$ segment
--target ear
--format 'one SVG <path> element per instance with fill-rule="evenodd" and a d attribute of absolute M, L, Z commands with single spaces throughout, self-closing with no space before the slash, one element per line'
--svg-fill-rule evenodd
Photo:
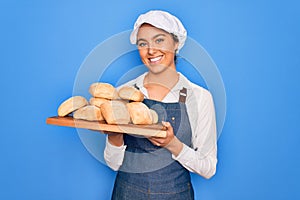
<path fill-rule="evenodd" d="M 174 47 L 176 48 L 174 48 L 176 52 L 178 50 L 179 42 L 175 42 L 175 46 Z"/>
<path fill-rule="evenodd" d="M 174 42 L 174 51 L 176 55 L 178 51 L 179 42 Z"/>

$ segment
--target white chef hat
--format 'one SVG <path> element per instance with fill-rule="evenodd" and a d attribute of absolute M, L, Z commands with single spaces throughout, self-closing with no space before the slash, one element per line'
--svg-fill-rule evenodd
<path fill-rule="evenodd" d="M 132 44 L 136 44 L 137 40 L 137 34 L 139 29 L 142 24 L 146 23 L 150 24 L 167 32 L 176 35 L 179 41 L 178 48 L 177 52 L 182 48 L 185 42 L 187 35 L 186 29 L 185 29 L 183 25 L 178 18 L 174 16 L 167 12 L 159 10 L 152 10 L 140 15 L 136 21 L 134 25 L 134 28 L 130 36 L 130 41 Z"/>

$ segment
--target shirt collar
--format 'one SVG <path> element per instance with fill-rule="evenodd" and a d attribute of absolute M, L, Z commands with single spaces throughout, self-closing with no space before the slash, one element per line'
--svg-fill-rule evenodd
<path fill-rule="evenodd" d="M 179 75 L 179 79 L 175 86 L 172 89 L 172 91 L 180 90 L 183 88 L 181 87 L 186 87 L 188 89 L 190 88 L 189 84 L 190 85 L 188 80 L 187 79 L 182 73 L 178 72 L 177 72 Z M 142 88 L 144 87 L 143 82 L 144 84 L 144 79 L 148 72 L 145 72 L 145 73 L 139 76 L 136 80 L 136 86 L 141 89 Z"/>

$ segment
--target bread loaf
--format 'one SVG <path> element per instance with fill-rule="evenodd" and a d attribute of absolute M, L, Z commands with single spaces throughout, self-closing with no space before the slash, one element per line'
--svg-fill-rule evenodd
<path fill-rule="evenodd" d="M 152 120 L 152 124 L 154 124 L 158 123 L 158 115 L 155 110 L 149 109 L 151 114 Z"/>
<path fill-rule="evenodd" d="M 118 99 L 118 93 L 116 89 L 110 84 L 108 83 L 97 82 L 92 84 L 91 83 L 89 90 L 90 94 L 94 97 L 101 98 L 110 99 Z"/>
<path fill-rule="evenodd" d="M 62 117 L 67 115 L 78 109 L 87 105 L 88 103 L 87 101 L 84 97 L 80 96 L 74 96 L 69 98 L 62 103 L 60 105 L 57 112 L 58 112 L 58 116 L 60 116 Z"/>
<path fill-rule="evenodd" d="M 130 102 L 132 103 L 128 103 L 127 106 L 131 119 L 132 123 L 135 124 L 152 124 L 152 115 L 149 108 L 143 103 L 141 102 Z"/>
<path fill-rule="evenodd" d="M 139 90 L 133 87 L 129 86 L 124 86 L 119 89 L 118 93 L 120 97 L 120 98 L 133 101 L 140 102 L 144 100 L 144 94 Z"/>
<path fill-rule="evenodd" d="M 101 111 L 104 118 L 108 124 L 129 124 L 130 122 L 130 116 L 126 106 L 126 104 L 124 101 L 116 100 L 111 100 L 113 101 L 109 101 L 102 104 L 100 108 L 101 108 Z"/>
<path fill-rule="evenodd" d="M 89 103 L 92 105 L 96 106 L 100 108 L 101 104 L 106 103 L 104 102 L 110 101 L 108 99 L 100 98 L 92 97 L 91 99 L 90 97 Z"/>
<path fill-rule="evenodd" d="M 73 117 L 75 119 L 79 119 L 91 121 L 99 121 L 104 120 L 103 116 L 102 116 L 100 108 L 97 107 L 93 105 L 88 105 L 83 107 L 82 107 L 75 111 L 74 110 Z"/>

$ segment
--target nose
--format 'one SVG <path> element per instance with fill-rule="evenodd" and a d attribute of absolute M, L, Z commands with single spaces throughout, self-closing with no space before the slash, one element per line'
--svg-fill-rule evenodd
<path fill-rule="evenodd" d="M 156 45 L 150 44 L 149 43 L 148 50 L 148 54 L 151 55 L 155 54 L 155 53 L 157 50 L 155 46 Z"/>

